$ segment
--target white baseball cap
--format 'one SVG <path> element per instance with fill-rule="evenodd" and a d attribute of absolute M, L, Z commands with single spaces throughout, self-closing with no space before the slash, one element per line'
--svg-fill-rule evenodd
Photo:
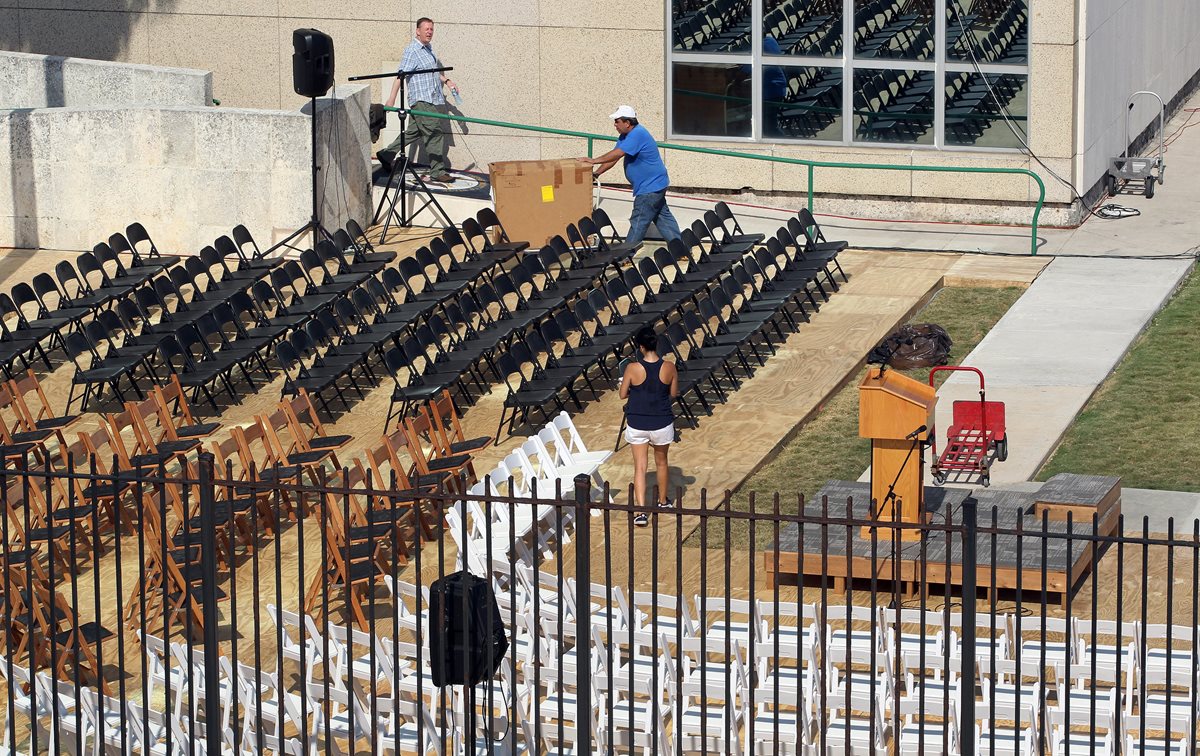
<path fill-rule="evenodd" d="M 608 117 L 613 120 L 618 119 L 637 119 L 637 114 L 633 107 L 628 105 L 620 105 L 616 111 Z"/>

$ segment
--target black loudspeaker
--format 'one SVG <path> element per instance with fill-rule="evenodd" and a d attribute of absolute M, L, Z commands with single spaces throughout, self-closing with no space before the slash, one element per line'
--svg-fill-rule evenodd
<path fill-rule="evenodd" d="M 509 644 L 493 592 L 485 579 L 460 570 L 430 584 L 430 660 L 432 680 L 435 686 L 460 685 L 474 685 L 492 678 L 507 652 Z"/>
<path fill-rule="evenodd" d="M 307 97 L 318 97 L 327 93 L 334 83 L 334 47 L 332 37 L 318 30 L 309 28 L 304 28 L 293 31 L 293 78 L 294 90 L 297 94 Z"/>

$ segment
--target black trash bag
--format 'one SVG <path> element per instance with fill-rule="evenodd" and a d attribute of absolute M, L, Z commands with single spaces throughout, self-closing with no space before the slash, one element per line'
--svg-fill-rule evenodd
<path fill-rule="evenodd" d="M 376 103 L 372 103 L 369 108 L 368 119 L 372 144 L 377 141 L 382 130 L 386 125 L 386 118 L 387 112 L 382 104 Z"/>
<path fill-rule="evenodd" d="M 941 326 L 934 324 L 911 324 L 902 326 L 883 340 L 868 354 L 868 364 L 886 364 L 895 369 L 904 370 L 945 365 L 953 342 L 950 336 Z"/>

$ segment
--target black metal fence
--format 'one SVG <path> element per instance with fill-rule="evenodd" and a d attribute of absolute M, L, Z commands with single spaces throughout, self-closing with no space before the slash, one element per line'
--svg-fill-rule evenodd
<path fill-rule="evenodd" d="M 1200 523 L 1184 534 L 1128 536 L 1125 522 L 1015 518 L 965 497 L 926 524 L 878 523 L 852 501 L 749 500 L 745 509 L 705 493 L 681 495 L 670 510 L 616 503 L 588 479 L 530 482 L 531 496 L 511 496 L 513 480 L 455 491 L 400 491 L 356 470 L 274 468 L 238 481 L 203 454 L 184 474 L 54 471 L 9 461 L 0 495 L 2 536 L 4 743 L 9 752 L 232 753 L 866 753 L 1197 753 Z M 467 637 L 442 632 L 451 614 L 435 582 L 463 568 L 487 581 L 499 613 L 481 613 L 482 632 Z M 437 685 L 450 670 L 478 659 L 498 620 L 509 646 L 480 685 Z"/>

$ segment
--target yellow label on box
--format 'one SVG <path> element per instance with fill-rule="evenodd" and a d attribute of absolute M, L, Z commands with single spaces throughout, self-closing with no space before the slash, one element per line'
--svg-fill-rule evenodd
<path fill-rule="evenodd" d="M 545 185 L 541 187 L 541 197 L 543 203 L 549 203 L 554 201 L 554 189 L 552 185 Z"/>

